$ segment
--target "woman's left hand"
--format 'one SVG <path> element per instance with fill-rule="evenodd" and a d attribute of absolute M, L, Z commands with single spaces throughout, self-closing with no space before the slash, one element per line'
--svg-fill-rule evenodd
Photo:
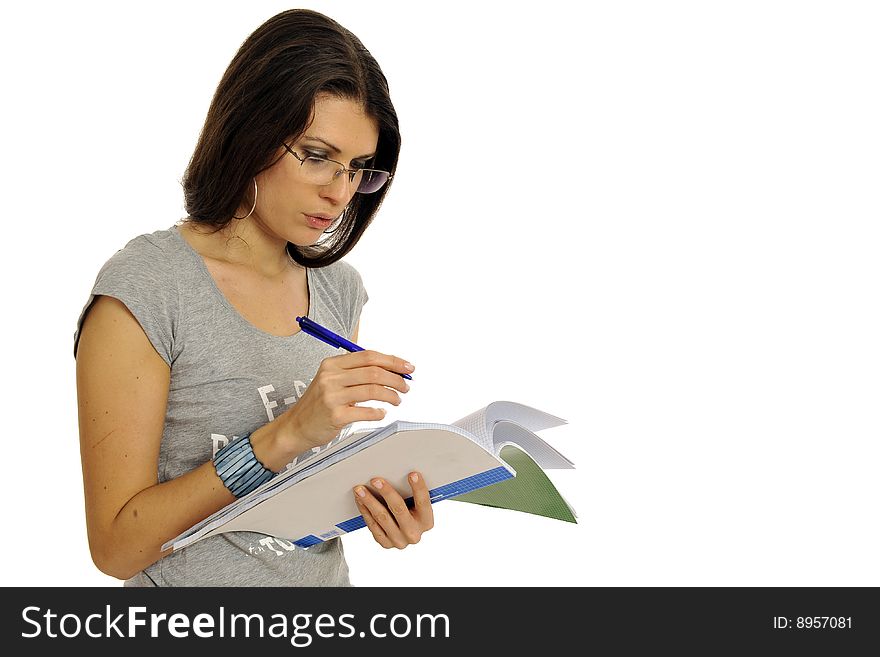
<path fill-rule="evenodd" d="M 378 492 L 378 496 L 365 486 L 359 485 L 354 488 L 354 495 L 358 508 L 362 515 L 375 540 L 386 549 L 394 548 L 403 549 L 409 545 L 418 543 L 423 533 L 433 528 L 433 511 L 427 486 L 420 473 L 414 472 L 409 475 L 408 480 L 413 493 L 414 507 L 409 509 L 402 495 L 384 479 L 375 476 L 369 484 Z"/>

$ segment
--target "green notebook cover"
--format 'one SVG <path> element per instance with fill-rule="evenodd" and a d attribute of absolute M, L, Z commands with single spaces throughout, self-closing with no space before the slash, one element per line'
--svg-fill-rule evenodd
<path fill-rule="evenodd" d="M 506 445 L 502 449 L 499 457 L 517 472 L 515 477 L 449 499 L 492 507 L 509 509 L 576 523 L 576 519 L 570 508 L 543 470 L 526 452 L 512 445 Z"/>

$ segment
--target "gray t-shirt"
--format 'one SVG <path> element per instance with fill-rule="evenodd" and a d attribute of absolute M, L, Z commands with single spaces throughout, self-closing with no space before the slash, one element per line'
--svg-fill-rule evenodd
<path fill-rule="evenodd" d="M 136 237 L 110 258 L 101 269 L 77 323 L 74 339 L 74 356 L 85 315 L 97 295 L 113 296 L 127 306 L 158 353 L 171 368 L 170 387 L 158 465 L 158 481 L 163 482 L 177 477 L 212 459 L 217 450 L 229 441 L 253 431 L 280 415 L 302 396 L 324 358 L 344 353 L 302 332 L 281 338 L 264 332 L 249 323 L 230 304 L 215 283 L 202 258 L 173 227 Z M 232 532 L 205 539 L 168 555 L 129 580 L 125 586 L 350 586 L 348 569 L 339 538 L 304 549 L 286 540 L 251 532 Z M 307 271 L 310 319 L 350 339 L 368 297 L 358 271 L 342 260 L 332 265 Z"/>

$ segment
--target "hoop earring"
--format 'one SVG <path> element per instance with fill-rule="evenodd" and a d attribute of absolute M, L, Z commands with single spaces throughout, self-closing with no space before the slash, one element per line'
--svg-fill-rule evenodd
<path fill-rule="evenodd" d="M 233 217 L 235 219 L 244 219 L 249 217 L 254 211 L 257 202 L 257 198 L 258 190 L 256 181 L 255 176 L 253 179 L 255 191 L 254 194 L 254 200 L 253 205 L 249 213 L 243 217 L 236 217 L 234 214 Z"/>

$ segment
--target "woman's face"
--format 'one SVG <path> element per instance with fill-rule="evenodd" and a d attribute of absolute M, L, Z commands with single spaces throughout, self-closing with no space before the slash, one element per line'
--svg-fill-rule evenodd
<path fill-rule="evenodd" d="M 342 213 L 354 194 L 357 183 L 351 184 L 347 174 L 338 175 L 331 184 L 318 185 L 305 180 L 301 162 L 282 146 L 274 157 L 281 158 L 274 165 L 256 176 L 258 188 L 257 203 L 252 216 L 256 224 L 271 237 L 300 246 L 313 245 Z M 362 167 L 375 153 L 378 142 L 378 127 L 376 121 L 365 114 L 362 105 L 354 101 L 327 94 L 321 94 L 316 97 L 313 121 L 298 140 L 286 143 L 300 157 L 317 156 L 337 161 L 349 169 Z M 240 209 L 238 213 L 248 213 L 250 207 Z"/>

